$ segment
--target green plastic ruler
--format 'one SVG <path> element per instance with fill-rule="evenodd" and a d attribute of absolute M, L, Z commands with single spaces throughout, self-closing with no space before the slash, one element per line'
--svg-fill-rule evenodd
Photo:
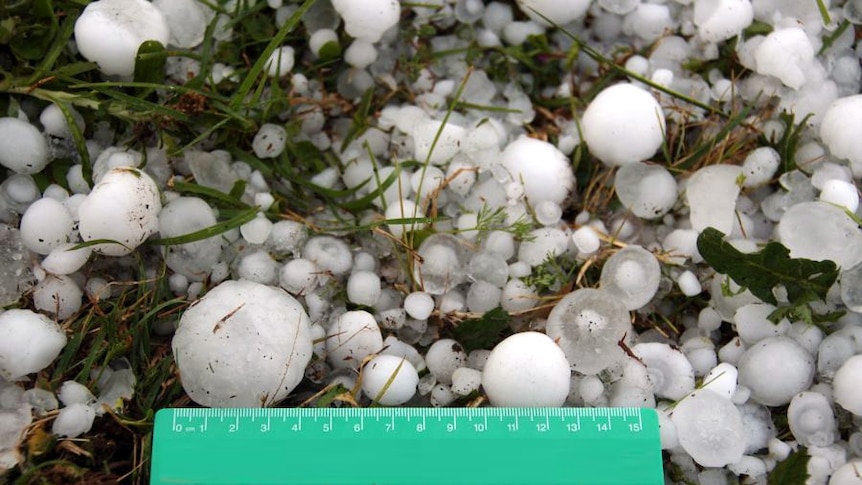
<path fill-rule="evenodd" d="M 227 409 L 181 408 L 159 410 L 156 416 L 151 469 L 151 484 L 232 484 L 467 485 L 544 485 L 559 484 L 582 485 L 660 485 L 664 484 L 657 415 L 652 409 L 624 408 L 301 408 Z"/>

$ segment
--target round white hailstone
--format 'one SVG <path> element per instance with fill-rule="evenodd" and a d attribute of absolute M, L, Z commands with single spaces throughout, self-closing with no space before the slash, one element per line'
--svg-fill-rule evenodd
<path fill-rule="evenodd" d="M 729 400 L 732 399 L 738 384 L 738 370 L 731 363 L 722 362 L 710 370 L 705 376 L 703 380 L 703 389 L 707 389 Z"/>
<path fill-rule="evenodd" d="M 428 165 L 423 168 L 418 170 L 411 175 L 410 182 L 411 187 L 416 194 L 418 200 L 423 200 L 439 190 L 446 178 L 445 174 L 439 167 Z"/>
<path fill-rule="evenodd" d="M 429 293 L 423 292 L 414 292 L 407 295 L 404 300 L 404 309 L 411 318 L 418 320 L 425 320 L 430 316 L 434 309 L 435 305 L 433 298 Z"/>
<path fill-rule="evenodd" d="M 843 209 L 825 202 L 815 201 L 798 203 L 792 206 L 782 215 L 776 230 L 779 241 L 790 250 L 790 256 L 794 258 L 804 258 L 817 261 L 828 260 L 834 261 L 840 268 L 851 268 L 862 261 L 862 231 Z"/>
<path fill-rule="evenodd" d="M 353 257 L 350 248 L 347 243 L 340 239 L 332 236 L 316 236 L 308 240 L 305 244 L 302 251 L 302 257 L 315 263 L 320 267 L 323 272 L 329 272 L 336 276 L 340 276 L 348 273 L 352 266 Z"/>
<path fill-rule="evenodd" d="M 47 317 L 29 310 L 11 309 L 0 314 L 0 377 L 9 380 L 14 380 L 40 371 L 52 363 L 66 344 L 67 339 L 59 325 Z"/>
<path fill-rule="evenodd" d="M 40 114 L 39 120 L 43 127 L 46 134 L 57 137 L 67 139 L 72 137 L 72 131 L 69 126 L 67 120 L 60 107 L 56 104 L 49 104 Z M 83 132 L 85 128 L 85 121 L 82 115 L 71 106 L 67 105 L 66 108 L 71 114 L 77 128 L 79 132 Z"/>
<path fill-rule="evenodd" d="M 623 303 L 628 310 L 635 310 L 643 307 L 656 295 L 661 277 L 661 269 L 658 261 L 652 253 L 639 246 L 631 245 L 613 254 L 605 263 L 602 269 L 600 279 L 600 288 L 618 299 Z"/>
<path fill-rule="evenodd" d="M 862 388 L 859 384 L 862 380 L 862 355 L 856 355 L 847 359 L 837 371 L 833 379 L 833 394 L 836 404 L 858 416 L 862 416 Z"/>
<path fill-rule="evenodd" d="M 439 384 L 432 387 L 430 398 L 430 402 L 433 407 L 445 407 L 452 403 L 458 396 L 452 392 L 450 386 Z"/>
<path fill-rule="evenodd" d="M 639 362 L 633 359 L 629 359 L 622 367 L 621 377 L 612 383 L 609 390 L 608 397 L 608 406 L 613 407 L 655 407 L 656 401 L 650 377 L 645 366 Z"/>
<path fill-rule="evenodd" d="M 535 205 L 534 209 L 537 221 L 544 226 L 551 226 L 556 224 L 560 221 L 562 214 L 562 208 L 555 202 L 548 200 L 544 200 Z"/>
<path fill-rule="evenodd" d="M 757 73 L 776 77 L 786 86 L 796 90 L 802 87 L 806 81 L 806 73 L 811 67 L 815 54 L 812 44 L 805 31 L 801 28 L 784 28 L 774 30 L 763 39 L 756 48 L 754 54 Z"/>
<path fill-rule="evenodd" d="M 442 295 L 466 281 L 467 252 L 459 239 L 449 234 L 441 233 L 434 233 L 423 241 L 418 250 L 419 257 L 414 266 L 414 274 L 417 275 L 424 291 L 432 295 Z M 439 310 L 443 311 L 442 305 Z"/>
<path fill-rule="evenodd" d="M 543 201 L 550 201 L 560 206 L 573 194 L 575 183 L 575 177 L 570 160 L 558 149 L 553 145 L 547 142 L 522 135 L 507 145 L 501 156 L 501 165 L 507 170 L 512 181 L 518 184 L 523 184 L 523 192 L 528 202 L 535 207 Z"/>
<path fill-rule="evenodd" d="M 600 378 L 594 375 L 588 375 L 581 380 L 578 387 L 578 391 L 585 403 L 589 404 L 598 402 L 604 394 L 605 389 L 604 384 Z"/>
<path fill-rule="evenodd" d="M 411 363 L 405 359 L 392 355 L 377 355 L 363 369 L 362 389 L 366 396 L 384 406 L 397 406 L 409 401 L 416 393 L 419 377 L 417 371 Z"/>
<path fill-rule="evenodd" d="M 265 65 L 265 70 L 270 77 L 284 77 L 290 74 L 294 66 L 295 60 L 294 58 L 295 52 L 293 48 L 289 46 L 283 46 L 274 50 L 268 59 Z"/>
<path fill-rule="evenodd" d="M 345 31 L 352 37 L 371 43 L 379 42 L 385 31 L 397 24 L 400 16 L 400 3 L 396 0 L 370 0 L 359 2 L 352 0 L 333 0 L 332 5 L 345 22 Z"/>
<path fill-rule="evenodd" d="M 86 247 L 75 249 L 76 244 L 68 243 L 59 246 L 51 251 L 43 260 L 40 264 L 43 269 L 50 274 L 59 275 L 67 275 L 79 270 L 87 261 L 92 253 L 91 247 Z"/>
<path fill-rule="evenodd" d="M 407 359 L 418 372 L 426 369 L 425 360 L 416 348 L 411 345 L 399 340 L 395 336 L 389 335 L 384 341 L 384 348 L 381 352 L 381 355 L 390 355 Z"/>
<path fill-rule="evenodd" d="M 448 166 L 446 173 L 446 177 L 449 181 L 447 185 L 448 190 L 459 195 L 464 196 L 468 193 L 475 183 L 477 178 L 476 169 L 473 165 L 466 161 L 454 159 Z"/>
<path fill-rule="evenodd" d="M 179 245 L 172 245 L 163 249 L 163 253 L 167 266 L 174 271 L 194 281 L 203 280 L 212 270 L 219 260 L 223 242 L 220 236 L 214 236 L 209 238 Z M 194 197 L 179 197 L 168 202 L 158 216 L 159 234 L 162 238 L 176 237 L 207 228 L 215 225 L 217 221 L 212 209 L 204 200 Z"/>
<path fill-rule="evenodd" d="M 646 219 L 655 219 L 664 215 L 674 206 L 678 196 L 676 180 L 667 169 L 659 165 L 650 165 L 640 162 L 624 165 L 617 171 L 614 182 L 615 191 L 623 205 L 638 217 Z"/>
<path fill-rule="evenodd" d="M 460 344 L 451 339 L 440 339 L 432 344 L 425 356 L 426 364 L 429 370 L 436 378 L 437 382 L 448 385 L 452 384 L 452 374 L 458 368 L 464 366 L 467 356 Z"/>
<path fill-rule="evenodd" d="M 254 219 L 240 226 L 240 233 L 247 242 L 254 245 L 263 244 L 268 238 L 272 230 L 274 224 L 262 213 L 258 213 Z"/>
<path fill-rule="evenodd" d="M 511 336 L 496 345 L 489 356 L 482 373 L 482 385 L 492 405 L 500 407 L 561 407 L 568 396 L 571 383 L 570 365 L 560 347 L 547 335 L 536 332 L 522 332 Z"/>
<path fill-rule="evenodd" d="M 244 279 L 267 285 L 273 285 L 278 281 L 279 273 L 279 267 L 278 262 L 274 260 L 268 252 L 264 250 L 257 250 L 243 255 L 240 260 L 237 266 L 237 273 L 240 279 Z"/>
<path fill-rule="evenodd" d="M 22 241 L 28 249 L 38 254 L 46 255 L 62 244 L 70 242 L 74 229 L 74 222 L 70 213 L 60 202 L 49 198 L 42 198 L 29 206 L 21 218 L 20 227 L 20 235 Z"/>
<path fill-rule="evenodd" d="M 31 174 L 39 172 L 45 168 L 50 160 L 50 153 L 46 140 L 36 127 L 24 121 L 10 117 L 0 117 L 0 164 L 18 174 Z"/>
<path fill-rule="evenodd" d="M 377 58 L 377 52 L 372 43 L 360 40 L 356 40 L 344 51 L 344 58 L 345 62 L 353 67 L 360 69 L 364 69 L 374 62 Z"/>
<path fill-rule="evenodd" d="M 321 55 L 321 51 L 326 44 L 334 43 L 333 45 L 338 46 L 338 35 L 333 29 L 323 28 L 313 32 L 309 38 L 308 44 L 311 51 L 315 56 L 320 57 Z"/>
<path fill-rule="evenodd" d="M 718 43 L 738 35 L 751 24 L 754 18 L 754 11 L 750 0 L 701 0 L 694 3 L 694 22 L 698 29 L 698 36 L 706 42 Z"/>
<path fill-rule="evenodd" d="M 775 306 L 765 303 L 751 303 L 742 306 L 737 309 L 733 316 L 733 322 L 735 325 L 736 331 L 743 343 L 750 346 L 765 338 L 773 337 L 789 333 L 791 327 L 790 322 L 786 319 L 782 319 L 780 322 L 774 323 L 769 319 L 770 315 L 776 310 Z"/>
<path fill-rule="evenodd" d="M 625 16 L 622 27 L 623 32 L 632 34 L 647 42 L 651 43 L 659 40 L 666 32 L 674 27 L 674 21 L 671 15 L 671 11 L 668 5 L 651 3 L 644 2 L 638 5 L 636 9 Z"/>
<path fill-rule="evenodd" d="M 275 254 L 289 254 L 298 255 L 308 235 L 308 230 L 301 222 L 286 220 L 276 221 L 272 228 L 267 244 Z"/>
<path fill-rule="evenodd" d="M 853 164 L 862 164 L 862 145 L 858 143 L 858 133 L 862 126 L 862 95 L 853 95 L 836 100 L 829 107 L 823 117 L 820 127 L 820 135 L 823 142 L 829 149 L 832 155 L 836 157 L 849 160 Z M 4 158 L 0 154 L 0 164 Z"/>
<path fill-rule="evenodd" d="M 598 5 L 605 11 L 618 15 L 624 15 L 634 10 L 640 4 L 640 0 L 598 0 Z M 627 64 L 626 69 L 630 68 Z"/>
<path fill-rule="evenodd" d="M 463 127 L 454 124 L 450 121 L 445 124 L 441 121 L 430 119 L 423 119 L 413 125 L 410 130 L 414 143 L 414 158 L 421 163 L 428 162 L 433 165 L 442 165 L 450 160 L 459 153 L 467 132 Z"/>
<path fill-rule="evenodd" d="M 153 0 L 153 5 L 161 11 L 168 25 L 170 32 L 170 45 L 185 49 L 190 49 L 196 47 L 203 41 L 209 18 L 204 14 L 203 5 L 195 0 Z"/>
<path fill-rule="evenodd" d="M 680 400 L 693 390 L 695 385 L 694 378 L 694 369 L 686 357 L 680 352 L 663 343 L 652 342 L 636 344 L 631 350 L 639 357 L 646 368 L 655 396 L 676 400 Z"/>
<path fill-rule="evenodd" d="M 765 339 L 748 348 L 738 361 L 739 384 L 751 390 L 751 398 L 767 406 L 780 406 L 788 404 L 794 395 L 809 388 L 813 379 L 815 370 L 814 357 L 795 341 L 789 337 L 779 336 Z"/>
<path fill-rule="evenodd" d="M 692 228 L 699 232 L 708 227 L 712 227 L 726 234 L 731 234 L 736 216 L 735 208 L 740 189 L 738 181 L 742 171 L 742 167 L 722 164 L 709 166 L 699 169 L 689 178 L 685 187 L 685 194 L 690 210 L 690 217 Z"/>
<path fill-rule="evenodd" d="M 381 295 L 381 283 L 380 278 L 375 272 L 369 271 L 354 271 L 349 277 L 347 283 L 347 292 L 348 300 L 353 303 L 373 307 L 376 305 Z"/>
<path fill-rule="evenodd" d="M 470 312 L 483 313 L 500 306 L 502 292 L 501 288 L 486 281 L 479 280 L 471 284 L 466 296 L 466 301 L 467 307 Z"/>
<path fill-rule="evenodd" d="M 835 440 L 837 432 L 837 425 L 829 398 L 818 392 L 801 392 L 793 397 L 787 411 L 787 417 L 790 430 L 793 435 L 800 444 L 806 447 L 823 447 L 830 446 Z"/>
<path fill-rule="evenodd" d="M 703 261 L 697 249 L 697 242 L 698 232 L 691 229 L 675 229 L 668 234 L 662 242 L 662 249 L 679 264 L 684 264 L 686 259 L 690 258 L 695 262 Z"/>
<path fill-rule="evenodd" d="M 379 327 L 373 316 L 368 312 L 360 310 L 358 311 L 349 311 L 340 316 L 336 322 L 328 329 L 326 342 L 327 356 L 330 363 L 335 369 L 353 368 L 358 369 L 363 359 L 370 355 L 381 351 L 383 347 L 383 338 Z"/>
<path fill-rule="evenodd" d="M 299 258 L 287 262 L 280 271 L 279 278 L 279 282 L 280 286 L 290 293 L 296 295 L 306 295 L 315 289 L 318 285 L 321 270 L 319 266 L 313 262 L 306 259 Z"/>
<path fill-rule="evenodd" d="M 298 301 L 283 291 L 249 281 L 238 280 L 221 283 L 189 307 L 182 317 L 172 341 L 172 348 L 184 389 L 196 403 L 212 407 L 260 407 L 270 405 L 284 399 L 302 380 L 305 368 L 312 356 L 312 341 L 309 318 Z"/>
<path fill-rule="evenodd" d="M 544 227 L 531 231 L 527 238 L 522 241 L 518 251 L 518 259 L 532 266 L 537 266 L 541 264 L 551 257 L 564 255 L 568 249 L 570 237 L 561 229 L 550 227 Z"/>
<path fill-rule="evenodd" d="M 107 75 L 130 76 L 134 73 L 135 59 L 139 46 L 147 40 L 155 40 L 166 46 L 170 39 L 170 29 L 164 16 L 158 8 L 146 0 L 101 0 L 89 3 L 76 22 L 74 30 L 77 48 L 83 57 L 98 64 L 100 71 Z"/>
<path fill-rule="evenodd" d="M 504 285 L 500 298 L 500 305 L 503 310 L 511 313 L 525 311 L 534 307 L 539 303 L 540 298 L 535 289 L 525 283 L 520 279 L 511 279 Z"/>
<path fill-rule="evenodd" d="M 595 253 L 600 248 L 601 240 L 593 227 L 584 226 L 572 232 L 572 240 L 580 255 L 589 255 Z"/>
<path fill-rule="evenodd" d="M 651 157 L 660 147 L 664 140 L 665 118 L 661 107 L 651 93 L 626 82 L 603 89 L 589 105 L 582 118 L 582 127 L 584 139 L 591 153 L 608 166 L 618 166 L 643 161 Z"/>
<path fill-rule="evenodd" d="M 115 241 L 121 244 L 105 243 L 92 246 L 95 252 L 110 256 L 122 256 L 130 253 L 148 237 L 158 231 L 158 215 L 162 207 L 158 188 L 154 180 L 147 174 L 137 169 L 129 168 L 114 168 L 99 181 L 79 207 L 79 229 L 81 237 L 84 241 L 104 239 Z"/>
<path fill-rule="evenodd" d="M 680 290 L 686 297 L 692 297 L 700 294 L 703 290 L 702 286 L 698 278 L 692 271 L 686 270 L 677 278 L 677 283 Z"/>
<path fill-rule="evenodd" d="M 80 310 L 82 303 L 83 292 L 75 281 L 67 275 L 50 275 L 37 284 L 33 291 L 33 301 L 36 309 L 55 316 L 57 320 L 64 320 L 70 317 Z"/>
<path fill-rule="evenodd" d="M 583 17 L 587 11 L 591 2 L 588 0 L 568 0 L 564 1 L 556 0 L 517 0 L 517 4 L 521 11 L 527 15 L 534 21 L 542 25 L 547 26 L 554 24 L 563 26 Z"/>
<path fill-rule="evenodd" d="M 563 297 L 551 311 L 548 317 L 546 331 L 548 336 L 557 341 L 575 371 L 588 375 L 595 374 L 626 357 L 618 344 L 625 335 L 631 335 L 632 330 L 629 314 L 624 305 L 619 299 L 602 290 L 583 288 L 575 291 Z"/>
<path fill-rule="evenodd" d="M 741 414 L 735 405 L 728 400 L 709 390 L 702 389 L 690 395 L 678 403 L 674 409 L 671 418 L 675 426 L 680 445 L 698 464 L 708 467 L 722 467 L 740 460 L 743 456 L 746 444 L 745 433 Z"/>
<path fill-rule="evenodd" d="M 451 388 L 452 392 L 460 396 L 466 396 L 478 390 L 482 382 L 482 372 L 479 370 L 467 367 L 459 367 L 452 373 L 452 383 Z"/>
<path fill-rule="evenodd" d="M 860 470 L 862 470 L 862 460 L 858 459 L 853 459 L 843 464 L 834 471 L 829 479 L 828 485 L 862 485 L 862 474 L 860 474 Z M 848 2 L 845 6 L 852 4 L 854 2 Z"/>
<path fill-rule="evenodd" d="M 767 184 L 773 178 L 779 167 L 781 162 L 780 155 L 773 147 L 759 147 L 750 152 L 743 161 L 742 172 L 745 178 L 743 182 L 743 187 L 748 188 L 755 188 Z"/>
<path fill-rule="evenodd" d="M 417 217 L 423 216 L 419 211 L 417 205 L 412 201 L 408 199 L 399 199 L 390 204 L 387 208 L 384 215 L 385 219 L 394 221 L 398 220 L 409 221 Z M 405 232 L 412 231 L 416 226 L 416 222 L 392 222 L 386 224 L 393 236 L 399 238 L 403 236 Z"/>
<path fill-rule="evenodd" d="M 55 419 L 52 425 L 52 433 L 60 437 L 75 438 L 89 431 L 92 427 L 95 417 L 95 411 L 92 406 L 86 404 L 74 403 L 61 409 Z"/>
<path fill-rule="evenodd" d="M 859 195 L 858 190 L 854 184 L 842 180 L 832 179 L 824 183 L 819 196 L 819 200 L 837 205 L 845 208 L 854 214 L 859 206 Z"/>
<path fill-rule="evenodd" d="M 253 139 L 252 148 L 257 157 L 263 159 L 276 158 L 284 151 L 286 144 L 287 133 L 284 127 L 270 123 L 265 123 L 260 128 Z"/>
<path fill-rule="evenodd" d="M 70 406 L 73 404 L 84 404 L 89 405 L 95 402 L 96 398 L 86 386 L 75 381 L 68 380 L 63 382 L 57 392 L 57 397 L 64 406 Z"/>

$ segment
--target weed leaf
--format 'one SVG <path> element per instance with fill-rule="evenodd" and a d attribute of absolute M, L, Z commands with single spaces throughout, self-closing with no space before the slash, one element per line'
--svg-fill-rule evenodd
<path fill-rule="evenodd" d="M 767 485 L 802 485 L 806 483 L 809 476 L 807 469 L 808 462 L 810 457 L 805 447 L 800 447 L 798 450 L 790 454 L 788 458 L 778 464 L 769 475 L 767 481 Z"/>
<path fill-rule="evenodd" d="M 480 318 L 466 320 L 458 325 L 454 330 L 455 339 L 463 346 L 466 352 L 470 352 L 477 349 L 488 349 L 498 341 L 501 333 L 508 328 L 510 317 L 508 313 L 499 306 L 487 312 Z"/>

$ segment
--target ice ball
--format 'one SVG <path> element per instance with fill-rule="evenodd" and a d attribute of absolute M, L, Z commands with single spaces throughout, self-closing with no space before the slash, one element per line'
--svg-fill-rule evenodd
<path fill-rule="evenodd" d="M 361 363 L 366 357 L 382 350 L 383 346 L 383 338 L 377 322 L 371 314 L 363 310 L 349 311 L 341 315 L 328 331 L 326 343 L 327 358 L 334 368 L 339 369 L 349 368 L 358 369 Z"/>
<path fill-rule="evenodd" d="M 39 372 L 53 362 L 65 345 L 67 340 L 65 335 L 59 325 L 47 317 L 29 310 L 19 309 L 11 309 L 0 314 L 0 377 L 9 380 L 18 379 L 32 373 Z"/>
<path fill-rule="evenodd" d="M 333 0 L 332 5 L 345 22 L 345 31 L 352 37 L 371 43 L 379 41 L 385 31 L 397 24 L 400 16 L 400 3 L 396 0 L 368 0 L 360 2 L 353 0 Z"/>
<path fill-rule="evenodd" d="M 680 445 L 698 464 L 707 467 L 722 467 L 740 460 L 745 450 L 746 438 L 741 415 L 736 406 L 727 399 L 707 389 L 702 389 L 690 395 L 678 403 L 673 410 L 672 421 L 675 426 Z"/>
<path fill-rule="evenodd" d="M 563 351 L 551 338 L 544 334 L 536 332 L 522 332 L 511 336 L 496 345 L 489 356 L 482 373 L 482 385 L 492 405 L 510 407 L 561 407 L 568 396 L 571 382 L 570 366 Z"/>
<path fill-rule="evenodd" d="M 0 117 L 0 165 L 20 174 L 31 174 L 39 172 L 46 167 L 50 159 L 50 153 L 46 140 L 36 127 L 25 121 L 10 117 Z"/>
<path fill-rule="evenodd" d="M 750 0 L 700 0 L 694 3 L 694 22 L 698 29 L 698 37 L 707 42 L 721 42 L 738 35 L 751 24 L 754 18 L 754 11 Z"/>
<path fill-rule="evenodd" d="M 587 11 L 591 2 L 588 0 L 517 0 L 517 4 L 520 9 L 533 20 L 538 23 L 547 26 L 551 25 L 551 23 L 563 26 L 583 17 Z"/>
<path fill-rule="evenodd" d="M 418 373 L 412 364 L 404 358 L 391 355 L 377 355 L 363 369 L 362 389 L 366 396 L 385 406 L 397 406 L 410 400 L 416 392 L 419 379 Z"/>
<path fill-rule="evenodd" d="M 862 261 L 862 229 L 847 215 L 843 209 L 822 201 L 796 203 L 782 214 L 776 231 L 779 241 L 790 250 L 790 256 L 794 258 L 804 258 L 817 261 L 828 260 L 834 261 L 840 268 L 851 268 Z"/>
<path fill-rule="evenodd" d="M 617 172 L 614 182 L 614 189 L 622 204 L 636 216 L 645 219 L 655 219 L 664 215 L 672 208 L 677 199 L 677 184 L 675 179 L 668 170 L 659 165 L 650 165 L 639 162 L 623 165 Z"/>
<path fill-rule="evenodd" d="M 659 286 L 661 275 L 661 269 L 658 261 L 653 254 L 640 246 L 632 245 L 622 249 L 608 258 L 603 267 L 600 278 L 600 287 L 623 303 L 627 310 L 634 310 L 644 307 L 655 295 Z"/>
<path fill-rule="evenodd" d="M 862 164 L 862 144 L 859 143 L 858 134 L 862 128 L 862 95 L 859 94 L 838 99 L 831 104 L 824 114 L 820 127 L 820 135 L 823 142 L 835 157 L 849 160 L 853 164 Z"/>
<path fill-rule="evenodd" d="M 833 382 L 833 392 L 835 401 L 843 408 L 858 416 L 862 416 L 862 389 L 859 384 L 862 380 L 862 355 L 856 355 L 847 359 L 834 375 Z"/>
<path fill-rule="evenodd" d="M 698 232 L 708 227 L 712 227 L 726 234 L 731 234 L 736 216 L 735 208 L 740 189 L 738 182 L 742 173 L 742 167 L 722 164 L 708 166 L 698 170 L 689 178 L 685 187 L 686 199 L 690 208 L 690 217 L 692 228 Z"/>
<path fill-rule="evenodd" d="M 512 181 L 518 184 L 523 184 L 523 193 L 529 203 L 535 207 L 546 200 L 561 206 L 572 194 L 575 184 L 575 177 L 570 160 L 558 149 L 553 145 L 544 141 L 524 136 L 521 136 L 508 145 L 503 151 L 501 161 L 503 167 L 507 170 Z"/>
<path fill-rule="evenodd" d="M 788 404 L 794 395 L 809 388 L 813 380 L 815 369 L 814 357 L 792 338 L 781 336 L 777 336 L 762 340 L 748 348 L 738 362 L 739 383 L 751 390 L 751 398 L 767 406 L 780 406 Z"/>
<path fill-rule="evenodd" d="M 63 204 L 53 199 L 43 198 L 30 205 L 21 219 L 20 228 L 22 241 L 30 250 L 39 254 L 46 255 L 62 244 L 71 242 L 74 228 L 74 222 L 72 216 Z"/>

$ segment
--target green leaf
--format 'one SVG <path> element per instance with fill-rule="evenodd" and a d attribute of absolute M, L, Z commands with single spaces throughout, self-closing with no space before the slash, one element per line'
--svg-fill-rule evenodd
<path fill-rule="evenodd" d="M 26 18 L 28 23 L 17 25 L 10 43 L 10 47 L 15 55 L 20 58 L 30 60 L 37 60 L 43 58 L 49 50 L 58 30 L 58 23 L 51 0 L 33 0 L 30 13 Z"/>
<path fill-rule="evenodd" d="M 805 447 L 800 447 L 798 450 L 790 454 L 787 459 L 777 464 L 767 479 L 767 485 L 804 485 L 809 477 L 807 469 L 808 462 L 810 457 Z"/>
<path fill-rule="evenodd" d="M 726 274 L 738 284 L 747 288 L 762 301 L 778 305 L 772 290 L 779 285 L 783 285 L 792 304 L 797 305 L 824 299 L 827 293 L 838 277 L 839 271 L 836 264 L 831 261 L 814 261 L 802 258 L 791 258 L 789 249 L 777 242 L 771 241 L 761 250 L 755 253 L 746 254 L 739 251 L 724 239 L 724 234 L 713 228 L 707 228 L 698 236 L 697 246 L 700 253 L 708 264 L 719 273 Z"/>
<path fill-rule="evenodd" d="M 458 325 L 453 332 L 456 339 L 464 348 L 465 352 L 468 352 L 479 349 L 488 349 L 494 345 L 498 340 L 502 332 L 509 328 L 510 317 L 508 313 L 499 306 L 487 312 L 480 318 L 466 320 Z"/>
<path fill-rule="evenodd" d="M 163 83 L 165 76 L 165 66 L 167 58 L 167 52 L 164 46 L 159 42 L 155 40 L 147 40 L 140 45 L 135 58 L 134 79 L 135 82 L 153 83 Z"/>

